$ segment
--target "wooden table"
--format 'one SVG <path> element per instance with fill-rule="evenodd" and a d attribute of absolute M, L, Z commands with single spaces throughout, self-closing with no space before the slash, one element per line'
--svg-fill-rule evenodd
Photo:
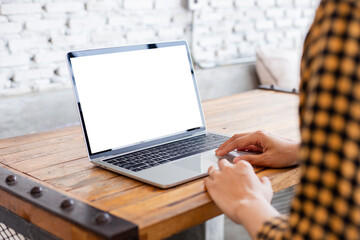
<path fill-rule="evenodd" d="M 212 201 L 204 189 L 203 178 L 168 190 L 163 190 L 93 166 L 88 160 L 80 126 L 74 126 L 51 131 L 0 140 L 0 166 L 10 170 L 17 176 L 23 176 L 42 185 L 47 189 L 51 189 L 77 201 L 82 202 L 120 218 L 125 219 L 137 225 L 140 239 L 161 239 L 199 224 L 222 213 Z M 254 90 L 248 92 L 204 102 L 203 106 L 208 130 L 229 135 L 236 133 L 263 130 L 293 139 L 299 139 L 298 120 L 297 113 L 298 95 L 261 90 Z M 98 235 L 79 226 L 20 198 L 0 188 L 0 206 L 7 209 L 31 223 L 47 231 L 55 236 L 66 239 L 98 239 Z M 271 180 L 275 192 L 285 189 L 298 183 L 299 177 L 299 168 L 276 169 L 254 168 L 258 176 L 268 176 Z"/>

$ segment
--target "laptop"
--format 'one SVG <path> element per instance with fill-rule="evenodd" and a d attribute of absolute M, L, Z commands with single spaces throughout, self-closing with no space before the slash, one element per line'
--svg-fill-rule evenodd
<path fill-rule="evenodd" d="M 193 67 L 188 46 L 186 41 L 166 42 L 69 52 L 67 56 L 68 65 L 80 119 L 90 161 L 95 165 L 161 188 L 169 188 L 207 175 L 208 168 L 212 165 L 217 166 L 218 159 L 214 151 L 229 137 L 207 132 Z"/>

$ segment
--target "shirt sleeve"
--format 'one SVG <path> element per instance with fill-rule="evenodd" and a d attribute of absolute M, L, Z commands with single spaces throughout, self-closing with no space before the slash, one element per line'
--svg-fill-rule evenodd
<path fill-rule="evenodd" d="M 265 222 L 258 234 L 258 238 L 259 240 L 278 239 L 289 239 L 290 236 L 288 217 L 284 215 L 282 215 L 276 217 L 269 221 Z"/>
<path fill-rule="evenodd" d="M 301 138 L 300 157 L 302 175 L 292 203 L 290 217 L 280 216 L 264 223 L 258 233 L 258 239 L 360 239 L 360 93 L 360 1 L 352 0 L 327 0 L 320 3 L 314 22 L 305 41 L 301 69 L 300 100 L 300 122 Z"/>

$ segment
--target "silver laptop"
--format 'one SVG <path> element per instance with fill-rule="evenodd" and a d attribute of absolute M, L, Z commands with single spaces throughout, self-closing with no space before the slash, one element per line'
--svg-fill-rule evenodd
<path fill-rule="evenodd" d="M 207 170 L 212 165 L 217 166 L 218 159 L 215 155 L 214 150 L 229 137 L 207 132 L 197 85 L 187 43 L 183 41 L 175 41 L 120 47 L 69 52 L 67 56 L 69 69 L 89 158 L 91 162 L 101 167 L 161 188 L 168 188 L 207 175 Z"/>

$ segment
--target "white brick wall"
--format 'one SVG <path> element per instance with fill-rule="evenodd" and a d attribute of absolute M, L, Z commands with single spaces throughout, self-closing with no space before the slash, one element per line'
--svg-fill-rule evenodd
<path fill-rule="evenodd" d="M 154 6 L 154 1 L 148 0 L 124 0 L 123 4 L 123 8 L 126 10 L 152 10 Z"/>
<path fill-rule="evenodd" d="M 256 30 L 262 31 L 263 30 L 270 30 L 274 28 L 274 22 L 273 20 L 263 19 L 258 19 L 260 20 L 256 20 L 255 29 Z"/>
<path fill-rule="evenodd" d="M 266 8 L 275 6 L 275 0 L 256 0 L 256 3 L 258 7 L 262 8 Z"/>
<path fill-rule="evenodd" d="M 265 11 L 265 13 L 267 18 L 274 19 L 282 18 L 284 15 L 284 10 L 281 8 L 270 8 Z"/>
<path fill-rule="evenodd" d="M 255 1 L 253 0 L 236 0 L 235 2 L 235 6 L 239 8 L 250 8 L 255 7 Z"/>
<path fill-rule="evenodd" d="M 59 19 L 61 20 L 52 20 L 54 19 L 48 20 L 42 19 L 40 20 L 30 20 L 25 23 L 26 29 L 27 30 L 31 32 L 42 32 L 58 30 L 65 30 L 65 20 Z"/>
<path fill-rule="evenodd" d="M 34 36 L 24 39 L 17 39 L 9 40 L 8 43 L 8 47 L 11 53 L 14 55 L 23 51 L 29 50 L 32 49 L 36 50 L 40 48 L 38 47 L 45 47 L 48 45 L 48 41 L 46 37 L 42 36 Z"/>
<path fill-rule="evenodd" d="M 14 22 L 4 22 L 0 23 L 0 34 L 6 34 L 19 33 L 21 32 L 23 28 L 23 24 L 22 23 Z"/>
<path fill-rule="evenodd" d="M 42 79 L 49 79 L 53 76 L 54 72 L 49 68 L 45 68 L 41 69 L 35 69 L 20 71 L 15 73 L 13 78 L 12 80 L 16 82 L 21 82 L 33 80 Z"/>
<path fill-rule="evenodd" d="M 41 5 L 38 3 L 18 3 L 12 4 L 14 3 L 11 3 L 7 4 L 2 4 L 0 10 L 0 14 L 4 15 L 21 14 L 25 14 L 40 13 L 42 10 Z"/>
<path fill-rule="evenodd" d="M 15 67 L 19 66 L 20 67 L 26 65 L 30 63 L 30 59 L 28 55 L 18 54 L 16 55 L 6 55 L 0 56 L 0 68 Z"/>
<path fill-rule="evenodd" d="M 182 27 L 170 27 L 172 28 L 166 27 L 168 28 L 162 28 L 158 30 L 157 35 L 162 39 L 170 39 L 175 37 L 176 38 L 181 38 L 184 34 L 184 28 Z"/>
<path fill-rule="evenodd" d="M 90 12 L 92 11 L 99 12 L 108 12 L 118 8 L 118 4 L 117 1 L 114 1 L 109 0 L 105 1 L 99 2 L 94 2 L 94 1 L 86 3 L 86 10 Z"/>
<path fill-rule="evenodd" d="M 79 2 L 74 1 L 70 2 L 65 2 L 61 1 L 63 2 L 49 3 L 47 3 L 44 7 L 45 11 L 49 13 L 60 13 L 64 12 L 69 13 L 80 12 L 84 10 L 84 5 L 82 2 L 78 1 Z"/>
<path fill-rule="evenodd" d="M 61 47 L 76 46 L 80 46 L 87 43 L 87 37 L 84 35 L 72 35 L 68 36 L 64 35 L 58 36 L 60 35 L 56 35 L 48 39 L 48 41 L 55 47 Z"/>
<path fill-rule="evenodd" d="M 64 61 L 64 60 L 66 53 L 65 51 L 48 51 L 46 52 L 41 52 L 36 54 L 33 59 L 34 62 L 39 64 L 43 64 L 56 62 L 60 62 Z"/>
<path fill-rule="evenodd" d="M 253 55 L 258 45 L 268 44 L 274 46 L 285 48 L 296 48 L 300 46 L 314 15 L 319 0 L 204 0 L 201 8 L 194 13 L 194 22 L 192 22 L 193 13 L 184 7 L 185 0 L 0 0 L 0 96 L 24 93 L 36 90 L 41 90 L 70 87 L 65 60 L 65 53 L 71 50 L 122 45 L 150 41 L 162 41 L 178 39 L 184 39 L 195 42 L 191 45 L 194 60 L 207 62 L 229 60 L 243 56 Z"/>

